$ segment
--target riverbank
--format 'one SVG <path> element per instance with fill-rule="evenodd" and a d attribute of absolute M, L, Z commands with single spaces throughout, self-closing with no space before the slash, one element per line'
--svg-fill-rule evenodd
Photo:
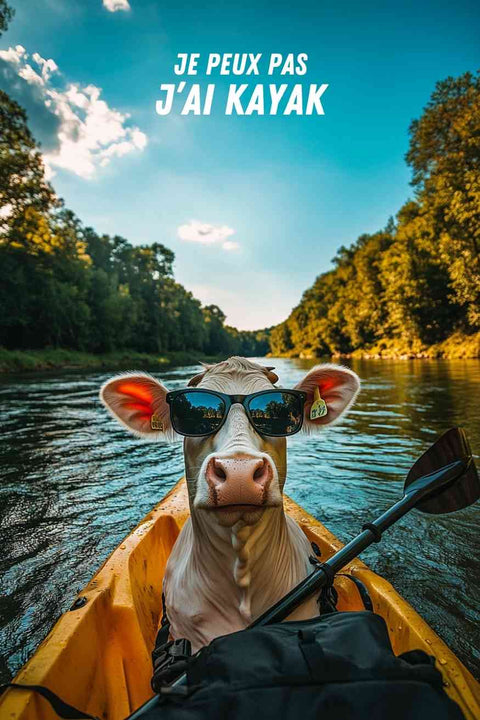
<path fill-rule="evenodd" d="M 102 369 L 109 370 L 146 369 L 159 370 L 175 366 L 196 364 L 201 361 L 206 362 L 218 362 L 224 356 L 205 356 L 200 353 L 183 351 L 158 354 L 140 353 L 128 350 L 102 354 L 95 354 L 65 349 L 21 350 L 7 350 L 0 347 L 0 373 L 50 370 L 59 369 Z M 412 345 L 396 340 L 382 340 L 372 346 L 345 354 L 334 354 L 333 359 L 351 358 L 384 359 L 471 359 L 480 358 L 480 332 L 469 336 L 458 333 L 451 336 L 441 343 L 432 346 Z M 287 357 L 314 358 L 315 356 L 307 351 L 285 355 Z"/>
<path fill-rule="evenodd" d="M 159 354 L 140 353 L 128 350 L 102 354 L 95 354 L 72 350 L 63 349 L 23 350 L 7 350 L 0 347 L 0 373 L 50 370 L 57 369 L 103 369 L 107 370 L 148 369 L 163 369 L 175 366 L 197 364 L 201 361 L 206 362 L 215 362 L 221 358 L 204 356 L 200 353 L 182 351 Z"/>
<path fill-rule="evenodd" d="M 378 359 L 384 358 L 401 359 L 471 359 L 480 358 L 480 332 L 472 335 L 454 334 L 442 342 L 431 346 L 425 346 L 420 343 L 413 345 L 395 340 L 383 340 L 372 347 L 352 352 L 349 357 L 373 358 Z"/>
<path fill-rule="evenodd" d="M 420 343 L 413 344 L 397 339 L 383 339 L 374 345 L 356 350 L 350 353 L 335 353 L 331 356 L 335 359 L 357 358 L 376 359 L 394 359 L 398 360 L 411 359 L 480 359 L 480 332 L 470 335 L 466 335 L 459 333 L 454 334 L 442 342 L 431 346 L 427 346 Z M 293 351 L 282 356 L 285 357 L 298 357 L 304 359 L 313 359 L 319 357 L 307 350 L 298 352 Z"/>

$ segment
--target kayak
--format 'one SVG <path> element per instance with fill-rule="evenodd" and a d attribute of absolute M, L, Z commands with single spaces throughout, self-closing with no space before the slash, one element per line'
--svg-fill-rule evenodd
<path fill-rule="evenodd" d="M 152 673 L 151 654 L 161 617 L 162 578 L 171 549 L 189 513 L 186 485 L 183 478 L 117 548 L 79 595 L 70 609 L 62 615 L 45 640 L 15 678 L 15 683 L 45 686 L 75 707 L 105 720 L 122 720 L 152 696 L 150 681 Z M 467 720 L 480 719 L 480 685 L 455 655 L 429 626 L 386 580 L 369 569 L 362 561 L 355 559 L 343 571 L 357 578 L 367 587 L 376 613 L 385 618 L 395 655 L 419 648 L 436 657 L 436 663 L 443 676 L 447 693 L 461 708 Z M 5 720 L 51 720 L 54 714 L 50 705 L 37 693 L 11 688 L 0 699 L 0 717 Z M 284 496 L 285 510 L 302 528 L 309 540 L 317 544 L 323 561 L 342 547 L 342 543 L 326 528 L 292 500 Z M 339 598 L 338 611 L 363 610 L 364 606 L 356 585 L 346 577 L 336 576 L 335 585 Z"/>

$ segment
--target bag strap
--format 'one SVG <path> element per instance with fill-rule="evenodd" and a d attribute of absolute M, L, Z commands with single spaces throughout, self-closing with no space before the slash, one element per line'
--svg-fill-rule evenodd
<path fill-rule="evenodd" d="M 325 654 L 320 645 L 316 640 L 316 635 L 312 629 L 307 628 L 305 629 L 300 629 L 297 634 L 300 649 L 302 653 L 312 679 L 316 682 L 321 683 L 325 675 L 326 659 Z"/>
<path fill-rule="evenodd" d="M 310 555 L 309 560 L 310 564 L 317 568 L 320 567 L 324 568 L 329 579 L 328 583 L 321 589 L 317 600 L 317 604 L 321 615 L 337 611 L 338 594 L 333 585 L 334 579 L 334 575 L 329 567 L 327 566 L 320 560 L 321 552 L 317 544 L 311 541 L 311 546 L 315 555 Z"/>
<path fill-rule="evenodd" d="M 335 612 L 337 609 L 338 594 L 333 586 L 333 576 L 330 583 L 323 587 L 318 598 L 317 602 L 319 606 L 320 614 Z M 366 585 L 356 577 L 344 573 L 340 573 L 336 576 L 345 577 L 352 581 L 356 586 L 366 611 L 374 612 L 373 604 Z M 314 555 L 309 556 L 309 561 L 312 565 L 316 566 L 327 567 L 320 561 L 321 553 L 319 546 L 312 540 L 311 545 Z"/>
<path fill-rule="evenodd" d="M 162 645 L 166 645 L 169 639 L 170 629 L 170 621 L 169 621 L 166 608 L 165 595 L 166 594 L 162 593 L 162 615 L 160 627 L 157 633 L 154 652 Z"/>
<path fill-rule="evenodd" d="M 365 584 L 358 578 L 352 575 L 344 573 L 339 573 L 338 576 L 340 577 L 344 577 L 352 581 L 356 586 L 366 611 L 374 612 L 373 603 L 367 588 Z"/>
<path fill-rule="evenodd" d="M 160 693 L 165 686 L 169 684 L 185 671 L 191 656 L 191 645 L 189 641 L 185 639 L 170 640 L 170 623 L 168 619 L 164 594 L 162 594 L 162 605 L 163 611 L 161 624 L 156 637 L 155 646 L 152 652 L 153 675 L 151 681 L 151 686 L 154 692 Z"/>
<path fill-rule="evenodd" d="M 24 690 L 35 692 L 42 696 L 51 706 L 57 715 L 64 720 L 99 720 L 98 717 L 84 712 L 67 703 L 55 693 L 46 687 L 41 685 L 32 685 L 13 683 L 7 683 L 0 686 L 0 695 L 9 688 Z"/>

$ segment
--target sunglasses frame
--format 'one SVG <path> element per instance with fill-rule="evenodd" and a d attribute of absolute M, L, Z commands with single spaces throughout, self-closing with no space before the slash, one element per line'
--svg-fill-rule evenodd
<path fill-rule="evenodd" d="M 299 432 L 303 426 L 304 416 L 304 407 L 307 396 L 306 392 L 294 389 L 274 388 L 246 395 L 242 394 L 228 394 L 213 390 L 200 388 L 185 388 L 168 392 L 165 399 L 170 406 L 170 417 L 172 426 L 176 433 L 185 437 L 206 437 L 216 434 L 225 423 L 232 405 L 237 403 L 242 405 L 250 423 L 256 432 L 265 437 L 289 437 Z M 176 428 L 172 415 L 172 401 L 176 396 L 188 393 L 206 393 L 222 399 L 225 404 L 225 414 L 217 428 L 208 433 L 188 434 L 181 432 Z M 287 393 L 296 396 L 300 399 L 301 409 L 301 419 L 298 427 L 294 432 L 286 434 L 269 434 L 261 433 L 255 426 L 248 405 L 253 398 L 267 394 L 276 393 Z"/>

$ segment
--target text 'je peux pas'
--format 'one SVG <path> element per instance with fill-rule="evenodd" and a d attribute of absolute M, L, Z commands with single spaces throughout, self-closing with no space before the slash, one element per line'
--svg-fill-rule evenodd
<path fill-rule="evenodd" d="M 325 115 L 322 98 L 329 84 L 277 83 L 231 83 L 216 103 L 216 85 L 213 81 L 206 84 L 181 82 L 176 83 L 163 83 L 160 87 L 162 97 L 156 101 L 156 112 L 163 116 L 170 114 L 174 108 L 182 115 L 210 115 L 215 104 L 227 115 Z M 179 76 L 184 75 L 225 76 L 258 76 L 262 74 L 270 76 L 299 76 L 306 74 L 308 57 L 306 53 L 284 55 L 280 53 L 273 53 L 264 58 L 262 53 L 210 53 L 203 58 L 200 53 L 178 53 L 178 61 L 174 67 L 175 74 Z"/>

